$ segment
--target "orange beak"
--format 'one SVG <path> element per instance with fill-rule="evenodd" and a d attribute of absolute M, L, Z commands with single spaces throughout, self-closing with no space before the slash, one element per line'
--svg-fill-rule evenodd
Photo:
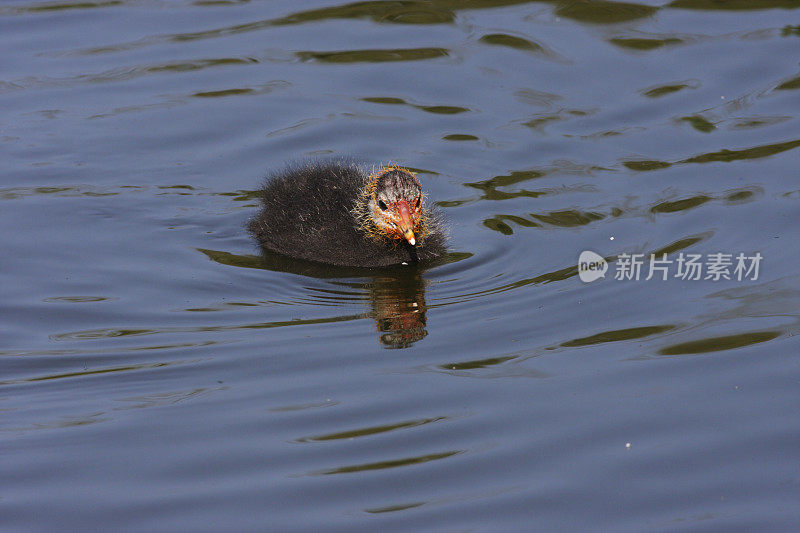
<path fill-rule="evenodd" d="M 415 237 L 413 231 L 413 219 L 409 205 L 406 200 L 399 200 L 396 205 L 399 218 L 398 227 L 402 233 L 404 238 L 412 245 L 415 245 Z"/>

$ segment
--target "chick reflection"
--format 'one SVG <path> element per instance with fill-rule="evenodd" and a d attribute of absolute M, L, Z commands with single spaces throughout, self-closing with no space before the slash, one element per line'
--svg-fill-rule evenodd
<path fill-rule="evenodd" d="M 370 288 L 370 298 L 373 308 L 372 316 L 376 321 L 380 342 L 390 348 L 405 348 L 427 336 L 426 323 L 426 309 L 424 295 L 424 282 L 419 272 L 415 270 L 413 272 L 405 273 L 394 276 L 376 277 Z"/>
<path fill-rule="evenodd" d="M 370 312 L 345 318 L 349 320 L 368 316 L 374 318 L 379 334 L 379 340 L 386 348 L 407 348 L 427 335 L 426 325 L 425 282 L 422 277 L 422 270 L 411 265 L 388 268 L 378 270 L 338 267 L 294 259 L 277 254 L 262 252 L 261 256 L 237 255 L 226 252 L 203 249 L 197 249 L 213 261 L 225 265 L 249 268 L 257 268 L 296 274 L 324 279 L 360 277 L 359 281 L 338 282 L 338 283 L 367 294 L 372 308 Z M 457 261 L 469 255 L 450 253 L 447 259 L 451 261 Z"/>

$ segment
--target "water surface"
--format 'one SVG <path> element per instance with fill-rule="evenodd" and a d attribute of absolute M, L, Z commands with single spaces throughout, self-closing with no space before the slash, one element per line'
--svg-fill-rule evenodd
<path fill-rule="evenodd" d="M 14 1 L 0 5 L 0 106 L 2 288 L 0 342 L 0 517 L 8 532 L 113 528 L 132 531 L 411 530 L 796 531 L 800 526 L 800 417 L 798 248 L 800 117 L 800 3 L 794 0 L 361 2 L 111 1 Z M 243 227 L 256 210 L 256 189 L 264 174 L 295 159 L 351 156 L 412 167 L 448 219 L 452 252 L 445 263 L 426 269 L 342 270 L 261 255 Z M 687 279 L 675 276 L 680 259 L 761 255 L 758 276 Z M 667 260 L 668 280 L 644 264 L 639 279 L 614 279 L 624 261 L 635 253 Z M 578 256 L 589 249 L 609 261 L 606 277 L 586 284 L 578 276 Z"/>

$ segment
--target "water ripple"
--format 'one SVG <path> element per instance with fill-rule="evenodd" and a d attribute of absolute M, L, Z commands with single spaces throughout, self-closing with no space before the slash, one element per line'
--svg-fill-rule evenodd
<path fill-rule="evenodd" d="M 367 62 L 374 63 L 405 61 L 413 61 L 433 59 L 450 56 L 450 51 L 444 48 L 425 47 L 423 48 L 391 49 L 373 49 L 328 51 L 324 52 L 318 51 L 299 51 L 294 54 L 302 61 L 338 64 L 359 63 Z"/>
<path fill-rule="evenodd" d="M 421 426 L 432 423 L 443 421 L 449 418 L 441 416 L 442 417 L 427 418 L 368 427 L 338 432 L 299 438 L 295 442 L 307 443 L 308 442 L 320 442 L 332 440 L 348 440 L 356 438 L 368 436 Z"/>
<path fill-rule="evenodd" d="M 773 340 L 781 336 L 784 333 L 780 331 L 759 331 L 725 336 L 700 339 L 667 346 L 659 350 L 659 355 L 691 355 L 730 350 Z"/>
<path fill-rule="evenodd" d="M 329 469 L 310 472 L 309 475 L 322 475 L 349 474 L 367 471 L 391 469 L 411 466 L 446 459 L 461 454 L 466 453 L 466 450 L 455 450 L 438 453 L 421 455 L 403 458 L 399 459 L 387 460 L 371 463 L 356 464 L 338 467 Z"/>

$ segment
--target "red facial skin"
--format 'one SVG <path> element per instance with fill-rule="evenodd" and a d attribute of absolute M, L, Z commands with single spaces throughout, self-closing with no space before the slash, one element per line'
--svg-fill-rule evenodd
<path fill-rule="evenodd" d="M 378 212 L 385 224 L 386 229 L 384 230 L 389 237 L 395 239 L 404 239 L 412 245 L 416 245 L 416 237 L 414 233 L 415 226 L 418 224 L 420 216 L 420 198 L 416 197 L 410 202 L 404 199 L 399 200 L 394 203 L 387 203 L 387 210 Z"/>
<path fill-rule="evenodd" d="M 415 245 L 415 238 L 413 230 L 414 226 L 414 218 L 410 206 L 406 200 L 400 200 L 394 205 L 398 218 L 397 226 L 403 236 L 411 245 Z"/>

